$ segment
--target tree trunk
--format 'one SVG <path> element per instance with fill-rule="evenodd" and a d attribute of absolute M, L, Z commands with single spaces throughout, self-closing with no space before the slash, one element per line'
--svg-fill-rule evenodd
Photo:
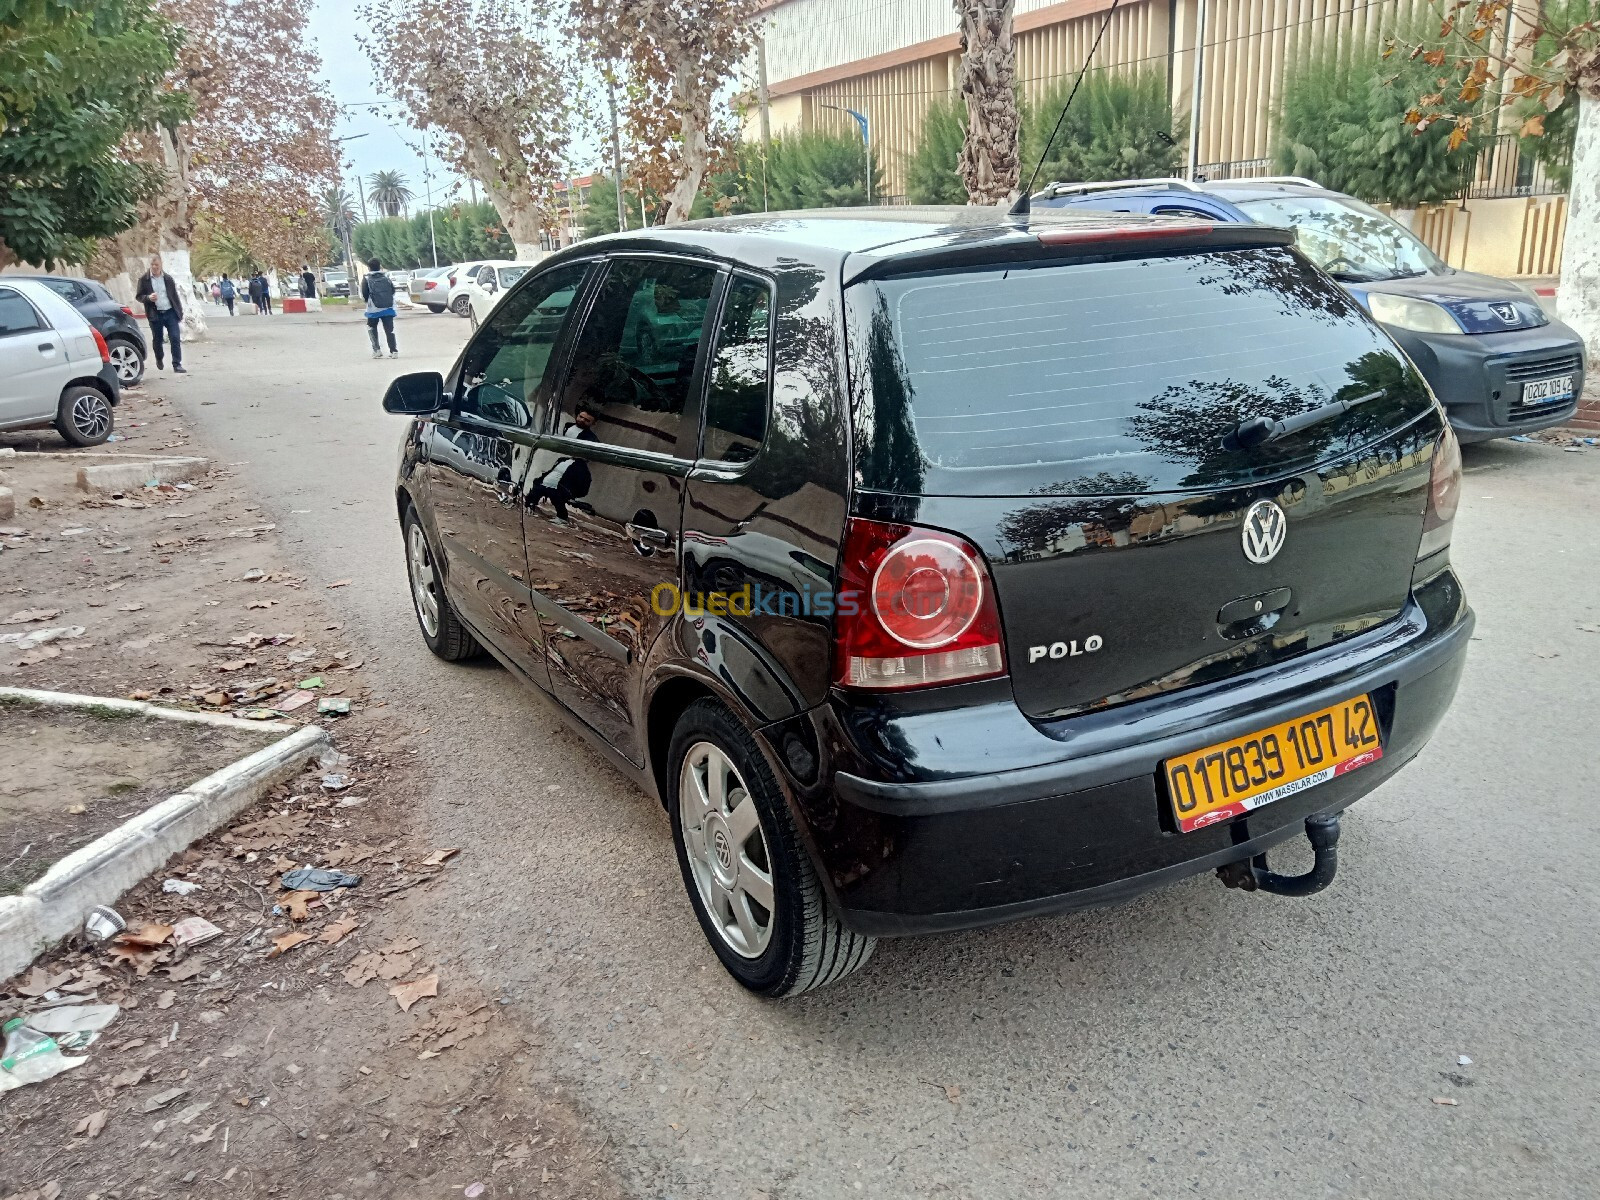
<path fill-rule="evenodd" d="M 673 64 L 673 80 L 670 94 L 673 106 L 678 112 L 682 144 L 679 176 L 667 196 L 668 206 L 665 224 L 682 223 L 690 218 L 692 207 L 708 169 L 710 160 L 710 97 L 695 85 L 693 65 L 685 63 Z"/>
<path fill-rule="evenodd" d="M 518 260 L 536 260 L 540 254 L 541 238 L 545 225 L 545 211 L 528 185 L 516 186 L 505 182 L 501 177 L 499 161 L 485 148 L 468 143 L 468 156 L 472 177 L 484 185 L 486 197 L 495 207 L 515 248 Z"/>
<path fill-rule="evenodd" d="M 1600 80 L 1595 80 L 1579 90 L 1577 127 L 1572 160 L 1570 192 L 1559 286 L 1559 314 L 1584 340 L 1590 365 L 1600 363 Z"/>
<path fill-rule="evenodd" d="M 1012 32 L 1014 0 L 954 0 L 961 27 L 961 89 L 965 97 L 968 117 L 965 139 L 958 163 L 970 204 L 992 205 L 1016 195 L 1020 182 L 1019 143 L 1019 118 L 1015 87 L 1015 54 Z"/>
<path fill-rule="evenodd" d="M 195 294 L 190 257 L 193 224 L 190 205 L 192 152 L 182 127 L 156 129 L 167 185 L 151 202 L 144 221 L 119 237 L 124 267 L 132 286 L 148 268 L 151 255 L 160 253 L 164 272 L 172 276 L 177 284 L 184 309 L 183 332 L 186 338 L 202 338 L 206 331 L 204 311 Z"/>

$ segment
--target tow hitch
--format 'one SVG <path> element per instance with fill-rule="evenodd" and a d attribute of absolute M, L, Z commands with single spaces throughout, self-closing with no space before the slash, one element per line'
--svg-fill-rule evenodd
<path fill-rule="evenodd" d="M 1337 845 L 1340 833 L 1340 815 L 1319 813 L 1308 816 L 1305 823 L 1306 835 L 1314 851 L 1314 862 L 1310 871 L 1298 876 L 1284 876 L 1269 871 L 1265 854 L 1257 855 L 1248 860 L 1231 863 L 1217 869 L 1217 875 L 1227 887 L 1250 891 L 1259 890 L 1275 894 L 1300 897 L 1312 895 L 1324 889 L 1333 881 L 1337 868 Z"/>

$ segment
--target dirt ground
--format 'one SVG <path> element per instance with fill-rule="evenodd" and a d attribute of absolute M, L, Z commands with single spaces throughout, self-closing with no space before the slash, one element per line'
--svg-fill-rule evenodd
<path fill-rule="evenodd" d="M 437 900 L 467 856 L 418 842 L 411 817 L 419 786 L 413 764 L 427 737 L 363 685 L 362 662 L 382 649 L 353 645 L 323 608 L 322 596 L 346 581 L 305 577 L 223 463 L 191 487 L 145 488 L 114 501 L 92 500 L 73 486 L 77 466 L 131 450 L 200 452 L 160 392 L 173 382 L 157 376 L 128 396 L 117 417 L 129 440 L 69 456 L 52 434 L 0 435 L 0 484 L 15 489 L 19 511 L 0 528 L 0 615 L 49 612 L 0 627 L 0 633 L 81 626 L 82 633 L 26 648 L 0 643 L 0 684 L 155 700 L 182 707 L 329 724 L 339 751 L 126 894 L 116 906 L 141 941 L 98 947 L 73 939 L 0 988 L 0 1020 L 61 1001 L 117 1002 L 124 1010 L 87 1052 L 86 1066 L 0 1096 L 0 1197 L 80 1200 L 151 1196 L 448 1196 L 613 1197 L 621 1194 L 605 1145 L 551 1075 L 539 1018 L 451 965 L 454 947 L 422 944 L 407 931 L 413 914 Z M 118 783 L 163 787 L 171 760 L 106 739 L 106 754 L 86 760 L 68 756 L 50 722 L 8 708 L 0 717 L 8 768 L 5 803 L 41 784 L 39 772 L 71 771 L 77 795 L 107 796 L 112 814 L 134 807 Z M 1 842 L 59 832 L 54 794 L 5 816 Z M 361 875 L 361 884 L 322 895 L 283 889 L 280 873 L 307 864 Z M 177 946 L 171 926 L 197 915 L 222 931 L 202 945 Z M 185 783 L 212 768 L 216 741 L 177 755 Z M 351 701 L 350 716 L 321 716 L 305 697 Z M 200 885 L 187 896 L 162 892 L 160 881 L 175 875 Z"/>
<path fill-rule="evenodd" d="M 26 754 L 13 754 L 0 784 L 0 896 L 15 894 L 61 858 L 215 770 L 262 747 L 276 734 L 240 732 L 137 717 L 107 709 L 104 714 L 28 707 L 0 702 L 8 745 L 27 747 Z"/>

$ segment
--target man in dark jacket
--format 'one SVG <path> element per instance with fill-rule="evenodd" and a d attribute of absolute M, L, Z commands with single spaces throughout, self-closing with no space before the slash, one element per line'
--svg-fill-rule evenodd
<path fill-rule="evenodd" d="M 174 279 L 164 273 L 160 255 L 154 255 L 150 261 L 150 269 L 140 277 L 136 287 L 136 299 L 143 303 L 149 327 L 157 370 L 164 368 L 164 337 L 170 340 L 174 373 L 187 373 L 182 364 L 182 352 L 180 331 L 183 311 L 178 288 Z"/>
<path fill-rule="evenodd" d="M 382 269 L 378 258 L 368 260 L 369 273 L 361 280 L 360 294 L 366 302 L 365 314 L 373 356 L 376 360 L 383 357 L 379 344 L 378 327 L 381 320 L 386 337 L 390 359 L 399 357 L 394 329 L 395 314 L 394 301 L 396 290 L 394 283 Z"/>
<path fill-rule="evenodd" d="M 303 264 L 300 280 L 301 297 L 308 299 L 317 297 L 316 277 L 307 264 Z"/>
<path fill-rule="evenodd" d="M 535 511 L 544 499 L 549 498 L 555 511 L 554 522 L 568 524 L 568 502 L 586 496 L 591 484 L 591 475 L 588 462 L 582 459 L 563 456 L 528 489 L 525 501 L 530 511 Z M 600 441 L 593 428 L 597 415 L 587 403 L 579 403 L 570 422 L 565 422 L 560 435 L 575 440 Z"/>

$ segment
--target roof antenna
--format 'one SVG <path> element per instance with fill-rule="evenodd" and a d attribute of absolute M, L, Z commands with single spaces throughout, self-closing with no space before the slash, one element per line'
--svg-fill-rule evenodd
<path fill-rule="evenodd" d="M 1010 216 L 1028 216 L 1031 211 L 1031 193 L 1038 174 L 1080 86 L 1103 36 L 1121 0 L 1113 0 L 1111 5 L 1081 68 L 1055 125 L 1025 186 L 1017 199 L 1008 211 Z"/>

